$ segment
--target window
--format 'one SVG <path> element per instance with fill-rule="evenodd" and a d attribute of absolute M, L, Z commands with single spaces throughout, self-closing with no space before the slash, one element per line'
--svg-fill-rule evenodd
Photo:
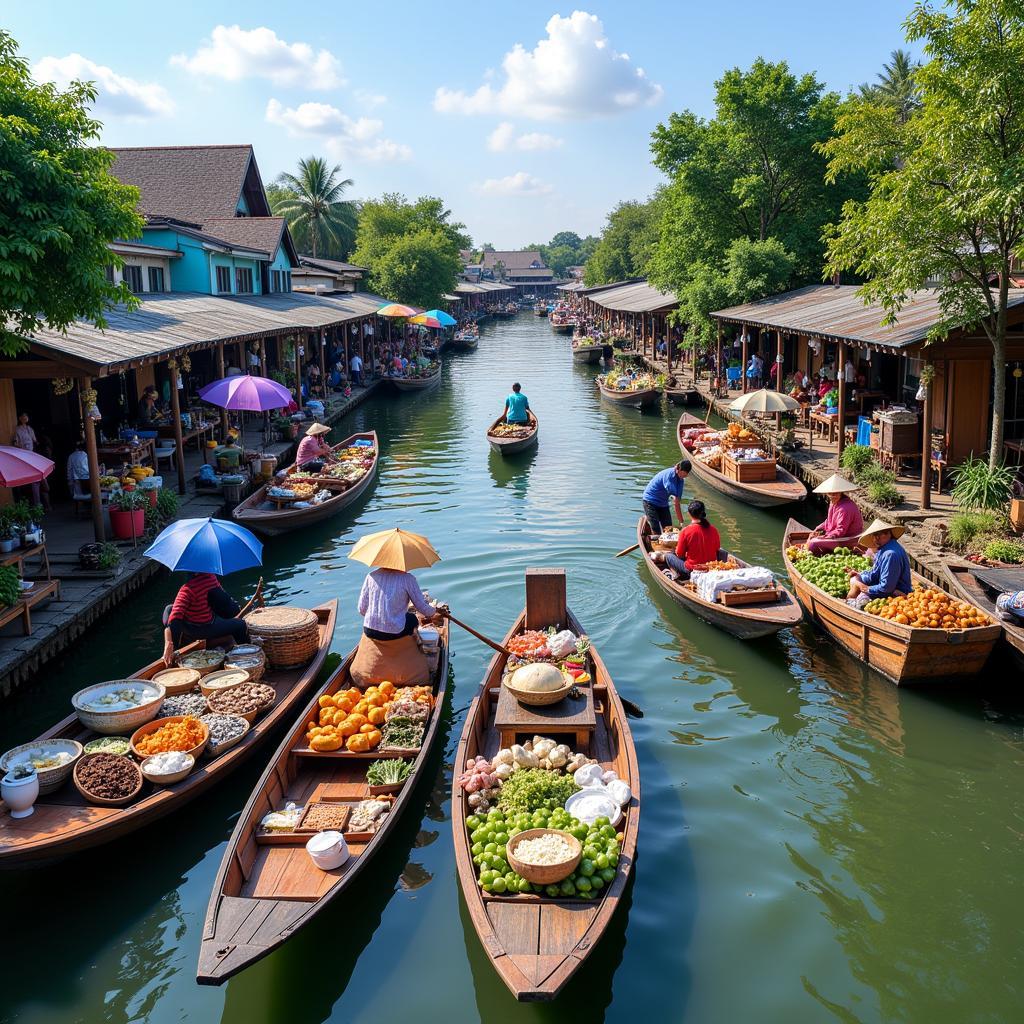
<path fill-rule="evenodd" d="M 164 292 L 164 272 L 162 267 L 148 267 L 148 280 L 150 292 Z"/>
<path fill-rule="evenodd" d="M 290 293 L 292 290 L 292 286 L 291 271 L 283 271 L 282 273 L 284 280 L 284 286 L 283 290 Z"/>
<path fill-rule="evenodd" d="M 123 279 L 133 293 L 141 293 L 143 290 L 143 281 L 142 268 L 138 266 L 130 266 L 126 265 L 123 269 Z"/>
<path fill-rule="evenodd" d="M 242 268 L 240 267 L 235 269 L 235 289 L 237 293 L 244 294 L 251 294 L 253 291 L 253 273 L 251 268 Z"/>
<path fill-rule="evenodd" d="M 271 291 L 276 293 L 282 291 L 282 273 L 278 270 L 271 270 Z"/>
<path fill-rule="evenodd" d="M 216 287 L 218 293 L 231 293 L 230 267 L 216 266 Z"/>

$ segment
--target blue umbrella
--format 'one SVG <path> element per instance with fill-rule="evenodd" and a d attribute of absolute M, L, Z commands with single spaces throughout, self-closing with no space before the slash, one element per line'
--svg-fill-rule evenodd
<path fill-rule="evenodd" d="M 447 313 L 438 309 L 432 309 L 410 318 L 410 322 L 432 327 L 444 327 L 455 326 L 457 321 Z"/>
<path fill-rule="evenodd" d="M 250 531 L 232 522 L 208 517 L 201 519 L 186 519 L 178 521 L 165 528 L 146 551 L 145 555 L 162 563 L 172 570 L 211 573 L 222 576 L 237 571 L 261 565 L 263 544 Z"/>

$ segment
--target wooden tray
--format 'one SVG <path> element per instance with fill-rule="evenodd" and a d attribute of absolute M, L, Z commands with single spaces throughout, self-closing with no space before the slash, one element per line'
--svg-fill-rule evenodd
<path fill-rule="evenodd" d="M 781 592 L 778 586 L 756 590 L 728 591 L 719 593 L 718 598 L 720 603 L 728 607 L 775 602 L 779 600 Z"/>
<path fill-rule="evenodd" d="M 379 748 L 364 752 L 351 752 L 344 748 L 333 751 L 317 751 L 307 747 L 299 747 L 292 750 L 293 755 L 301 757 L 347 759 L 386 759 L 410 757 L 414 757 L 419 754 L 421 748 L 396 748 L 383 750 Z"/>
<path fill-rule="evenodd" d="M 325 804 L 341 804 L 346 812 L 341 826 L 332 826 L 333 830 L 344 833 L 353 809 L 342 801 L 332 800 L 321 800 L 310 801 L 305 806 L 303 815 L 295 829 L 296 834 L 306 833 L 307 836 L 325 830 L 305 825 L 305 821 L 311 810 L 318 805 Z"/>
<path fill-rule="evenodd" d="M 302 830 L 300 821 L 300 827 L 290 832 L 256 832 L 255 837 L 257 845 L 286 846 L 304 845 L 311 835 L 317 834 L 314 830 Z M 340 803 L 354 806 L 370 798 L 350 797 L 336 797 L 322 793 L 317 799 L 309 803 Z M 377 834 L 377 830 L 371 831 L 343 831 L 342 834 L 347 842 L 368 842 Z"/>

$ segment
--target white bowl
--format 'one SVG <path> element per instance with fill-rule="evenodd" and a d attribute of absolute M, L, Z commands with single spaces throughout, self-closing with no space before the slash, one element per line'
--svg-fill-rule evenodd
<path fill-rule="evenodd" d="M 93 685 L 78 691 L 72 698 L 72 704 L 81 723 L 96 732 L 107 735 L 118 735 L 132 732 L 156 717 L 166 692 L 163 685 L 148 680 L 132 679 L 123 679 Z M 84 706 L 115 690 L 143 688 L 148 694 L 139 705 L 117 710 L 104 710 Z"/>
<path fill-rule="evenodd" d="M 342 833 L 333 830 L 318 833 L 310 838 L 306 844 L 306 850 L 315 865 L 322 870 L 333 870 L 341 866 L 349 859 L 350 853 L 349 849 Z"/>
<path fill-rule="evenodd" d="M 6 774 L 17 764 L 28 761 L 29 755 L 35 751 L 41 751 L 45 754 L 67 753 L 72 756 L 65 764 L 51 768 L 37 769 L 39 784 L 39 794 L 45 795 L 59 789 L 70 776 L 76 762 L 83 755 L 83 747 L 80 742 L 69 739 L 53 738 L 20 745 L 6 752 L 0 759 L 0 775 Z"/>

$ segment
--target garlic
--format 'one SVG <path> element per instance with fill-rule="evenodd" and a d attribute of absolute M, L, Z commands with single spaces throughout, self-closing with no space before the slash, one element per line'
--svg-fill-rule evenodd
<path fill-rule="evenodd" d="M 495 774 L 499 780 L 503 780 L 509 778 L 513 772 L 515 766 L 503 762 L 498 765 L 495 770 Z"/>
<path fill-rule="evenodd" d="M 539 760 L 539 767 L 544 770 L 551 770 L 552 766 L 548 758 L 544 757 Z"/>
<path fill-rule="evenodd" d="M 512 751 L 507 748 L 499 750 L 494 759 L 495 766 L 502 765 L 500 764 L 512 765 L 514 762 Z"/>
<path fill-rule="evenodd" d="M 537 768 L 539 765 L 539 759 L 529 750 L 517 744 L 511 748 L 515 763 L 521 767 Z"/>
<path fill-rule="evenodd" d="M 551 767 L 555 769 L 564 767 L 567 761 L 567 756 L 565 752 L 556 747 L 549 754 L 547 759 Z"/>

